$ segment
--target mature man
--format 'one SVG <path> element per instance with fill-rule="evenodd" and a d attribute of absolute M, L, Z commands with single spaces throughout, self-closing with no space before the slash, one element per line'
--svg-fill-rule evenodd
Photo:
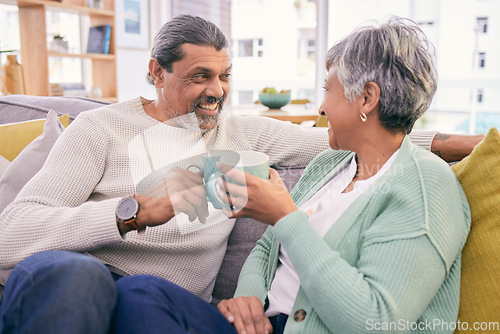
<path fill-rule="evenodd" d="M 154 333 L 154 326 L 134 308 L 138 300 L 151 300 L 172 282 L 185 288 L 208 301 L 225 251 L 227 238 L 235 223 L 206 202 L 201 175 L 187 170 L 186 166 L 202 153 L 213 150 L 253 150 L 269 154 L 271 164 L 290 165 L 305 165 L 318 153 L 328 147 L 327 131 L 304 128 L 288 123 L 260 117 L 234 117 L 221 111 L 229 92 L 231 65 L 227 40 L 215 25 L 198 17 L 180 16 L 165 24 L 156 37 L 149 66 L 148 80 L 155 86 L 158 98 L 153 101 L 140 98 L 108 106 L 80 114 L 59 139 L 42 169 L 24 188 L 15 201 L 6 208 L 0 217 L 0 269 L 14 269 L 8 280 L 0 310 L 0 330 L 43 333 L 97 333 L 133 331 L 133 323 L 149 333 Z M 162 184 L 153 191 L 137 193 L 143 181 L 152 175 L 161 175 Z"/>

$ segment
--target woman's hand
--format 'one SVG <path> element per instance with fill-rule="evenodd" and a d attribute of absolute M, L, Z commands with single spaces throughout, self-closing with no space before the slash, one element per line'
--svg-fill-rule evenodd
<path fill-rule="evenodd" d="M 272 333 L 273 329 L 269 320 L 264 313 L 264 309 L 262 303 L 258 298 L 253 296 L 254 297 L 240 297 L 221 301 L 217 306 L 218 310 L 224 315 L 229 322 L 233 324 L 238 333 L 255 334 L 261 334 Z"/>
<path fill-rule="evenodd" d="M 204 223 L 209 215 L 205 189 L 202 178 L 201 173 L 195 173 L 179 167 L 175 167 L 167 173 L 146 196 L 138 195 L 135 196 L 139 203 L 140 207 L 137 218 L 137 223 L 141 226 L 156 226 L 161 225 L 167 222 L 176 215 L 183 212 L 188 215 L 190 221 L 194 221 L 198 217 L 201 223 Z"/>
<path fill-rule="evenodd" d="M 273 225 L 279 220 L 290 213 L 298 210 L 286 187 L 276 171 L 271 168 L 269 169 L 270 179 L 267 180 L 248 174 L 224 164 L 216 164 L 219 170 L 225 174 L 224 179 L 220 177 L 217 181 L 218 185 L 218 195 L 222 200 L 233 208 L 232 210 L 224 209 L 224 213 L 229 217 L 235 218 L 244 217 L 251 217 L 269 225 Z M 240 184 L 232 183 L 235 182 Z"/>

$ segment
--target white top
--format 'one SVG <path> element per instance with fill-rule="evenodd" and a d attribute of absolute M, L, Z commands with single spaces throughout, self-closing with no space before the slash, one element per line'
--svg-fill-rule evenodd
<path fill-rule="evenodd" d="M 398 149 L 375 175 L 365 180 L 356 181 L 352 191 L 345 193 L 342 192 L 350 183 L 356 174 L 357 164 L 354 156 L 349 165 L 347 165 L 306 202 L 299 207 L 299 210 L 306 212 L 308 214 L 310 223 L 319 236 L 324 236 L 333 225 L 351 204 L 379 178 L 388 170 L 396 158 L 399 151 Z M 268 293 L 269 306 L 266 312 L 267 317 L 274 316 L 280 313 L 286 314 L 290 314 L 298 292 L 300 287 L 300 281 L 295 269 L 285 249 L 282 245 L 280 248 L 279 263 L 276 273 Z"/>

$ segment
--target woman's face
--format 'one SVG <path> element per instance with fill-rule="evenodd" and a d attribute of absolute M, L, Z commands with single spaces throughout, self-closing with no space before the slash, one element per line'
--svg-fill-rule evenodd
<path fill-rule="evenodd" d="M 337 78 L 335 65 L 329 69 L 324 86 L 325 93 L 323 102 L 320 109 L 320 113 L 324 114 L 327 118 L 329 123 L 329 127 L 328 131 L 329 137 L 329 144 L 332 149 L 337 149 L 352 150 L 350 143 L 356 136 L 356 131 L 359 127 L 361 121 L 360 116 L 360 103 L 361 97 L 357 97 L 352 104 L 348 101 L 344 93 L 344 88 Z"/>

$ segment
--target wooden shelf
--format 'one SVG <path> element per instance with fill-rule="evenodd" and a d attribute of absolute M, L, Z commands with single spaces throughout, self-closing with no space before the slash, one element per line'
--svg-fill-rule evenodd
<path fill-rule="evenodd" d="M 48 56 L 51 57 L 72 58 L 90 59 L 101 60 L 107 60 L 112 61 L 116 60 L 116 56 L 113 54 L 107 54 L 91 53 L 79 54 L 67 53 L 63 53 L 52 51 L 48 51 Z"/>
<path fill-rule="evenodd" d="M 92 67 L 92 86 L 100 86 L 105 100 L 115 102 L 117 94 L 116 81 L 115 28 L 114 0 L 101 0 L 103 4 L 103 9 L 90 8 L 86 6 L 86 0 L 64 0 L 60 1 L 42 0 L 17 0 L 20 26 L 21 48 L 21 54 L 24 71 L 26 91 L 27 95 L 50 96 L 49 64 L 48 59 L 52 57 L 89 59 Z M 90 54 L 84 53 L 78 54 L 54 52 L 49 50 L 47 46 L 46 21 L 46 9 L 53 11 L 75 13 L 81 16 L 89 16 L 91 26 L 107 24 L 112 26 L 109 54 Z M 86 50 L 85 46 L 81 47 Z"/>
<path fill-rule="evenodd" d="M 117 102 L 117 98 L 115 97 L 101 97 L 103 98 L 99 98 L 99 100 L 103 100 L 104 101 L 116 103 Z"/>
<path fill-rule="evenodd" d="M 64 2 L 53 1 L 43 0 L 17 0 L 18 7 L 43 6 L 50 8 L 51 6 L 55 10 L 62 11 L 75 12 L 81 15 L 98 16 L 104 16 L 114 18 L 114 11 L 101 9 L 92 8 L 84 6 L 77 5 L 71 4 L 67 4 Z"/>

